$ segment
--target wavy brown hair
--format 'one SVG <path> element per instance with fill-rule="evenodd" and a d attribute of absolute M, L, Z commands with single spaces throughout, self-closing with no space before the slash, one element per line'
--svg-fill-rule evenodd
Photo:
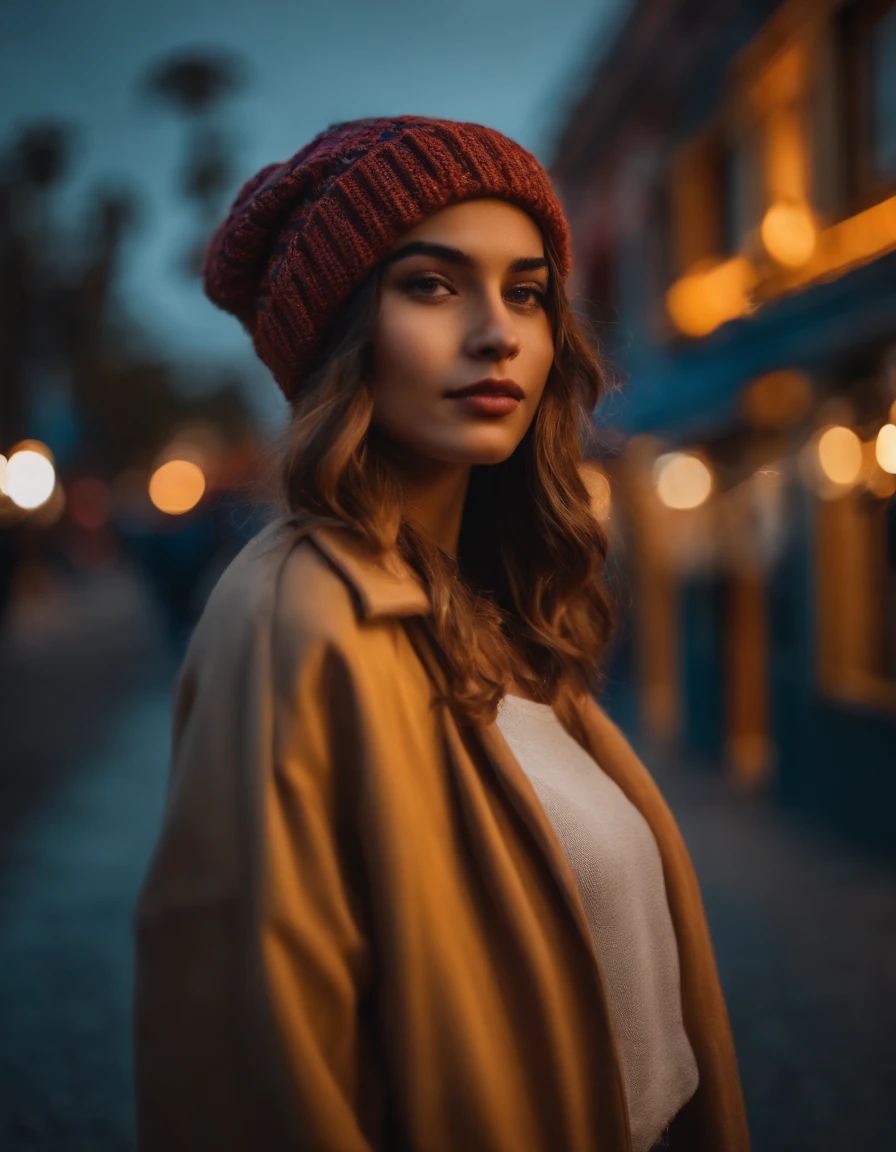
<path fill-rule="evenodd" d="M 578 730 L 574 698 L 598 686 L 602 659 L 611 633 L 613 615 L 603 579 L 607 548 L 606 534 L 594 516 L 581 472 L 584 451 L 592 431 L 590 415 L 606 385 L 602 361 L 576 317 L 559 276 L 557 256 L 548 236 L 543 237 L 550 271 L 547 304 L 554 336 L 554 359 L 536 415 L 516 451 L 502 464 L 473 466 L 465 503 L 457 559 L 420 533 L 402 514 L 402 489 L 395 449 L 373 428 L 372 343 L 379 302 L 379 273 L 375 268 L 334 318 L 322 351 L 298 390 L 279 462 L 281 495 L 291 513 L 313 522 L 342 524 L 375 555 L 396 548 L 418 575 L 431 598 L 432 612 L 426 621 L 441 656 L 448 687 L 446 702 L 467 722 L 492 720 L 511 671 L 540 701 L 551 703 L 568 728 Z"/>

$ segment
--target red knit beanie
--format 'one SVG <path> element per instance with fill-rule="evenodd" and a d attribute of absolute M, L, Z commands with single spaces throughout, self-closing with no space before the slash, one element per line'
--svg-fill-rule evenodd
<path fill-rule="evenodd" d="M 293 396 L 327 333 L 328 323 L 337 309 L 405 232 L 429 215 L 452 203 L 482 197 L 499 197 L 526 209 L 551 239 L 565 280 L 571 265 L 568 224 L 545 169 L 532 154 L 498 131 L 477 124 L 405 115 L 392 118 L 371 118 L 333 124 L 287 161 L 265 167 L 242 187 L 227 217 L 210 242 L 204 266 L 204 289 L 213 303 L 235 315 L 252 335 L 255 348 L 288 398 Z"/>

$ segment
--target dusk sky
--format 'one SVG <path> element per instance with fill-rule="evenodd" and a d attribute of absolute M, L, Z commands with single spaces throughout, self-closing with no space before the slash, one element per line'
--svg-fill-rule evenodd
<path fill-rule="evenodd" d="M 248 340 L 235 320 L 217 311 L 176 266 L 192 235 L 193 217 L 176 195 L 177 170 L 184 139 L 182 123 L 169 107 L 148 100 L 138 89 L 148 69 L 170 54 L 199 47 L 235 52 L 245 60 L 249 76 L 245 91 L 232 98 L 227 121 L 237 141 L 237 185 L 265 163 L 286 158 L 331 122 L 363 116 L 409 113 L 476 121 L 501 130 L 549 162 L 554 132 L 624 9 L 625 0 L 458 0 L 434 5 L 412 0 L 334 0 L 321 4 L 275 0 L 161 0 L 140 4 L 111 0 L 7 0 L 0 7 L 0 145 L 7 146 L 19 126 L 39 118 L 60 118 L 76 126 L 78 147 L 62 203 L 66 219 L 76 222 L 95 187 L 107 183 L 134 189 L 141 203 L 139 224 L 130 239 L 119 292 L 129 314 L 188 366 L 227 359 L 260 383 L 252 389 L 260 412 L 275 414 L 282 409 L 274 386 L 255 364 Z"/>

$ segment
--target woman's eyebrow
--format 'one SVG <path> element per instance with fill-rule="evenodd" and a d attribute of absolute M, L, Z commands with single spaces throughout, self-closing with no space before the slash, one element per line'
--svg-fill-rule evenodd
<path fill-rule="evenodd" d="M 405 245 L 389 255 L 383 261 L 384 266 L 415 255 L 423 255 L 441 259 L 465 267 L 473 267 L 477 263 L 472 256 L 455 248 L 431 242 L 417 241 Z M 547 259 L 543 257 L 523 257 L 513 260 L 507 269 L 511 272 L 531 271 L 548 267 Z"/>

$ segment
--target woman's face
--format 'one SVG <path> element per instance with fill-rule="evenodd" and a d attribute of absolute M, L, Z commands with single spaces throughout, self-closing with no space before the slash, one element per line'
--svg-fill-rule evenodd
<path fill-rule="evenodd" d="M 380 302 L 373 343 L 375 397 L 372 423 L 381 433 L 410 453 L 437 461 L 471 465 L 498 463 L 510 456 L 521 441 L 536 412 L 553 360 L 553 337 L 546 305 L 549 274 L 541 231 L 525 211 L 499 199 L 481 199 L 452 204 L 424 220 L 400 238 L 383 261 Z M 520 399 L 461 400 L 448 394 L 488 379 L 513 383 Z"/>

